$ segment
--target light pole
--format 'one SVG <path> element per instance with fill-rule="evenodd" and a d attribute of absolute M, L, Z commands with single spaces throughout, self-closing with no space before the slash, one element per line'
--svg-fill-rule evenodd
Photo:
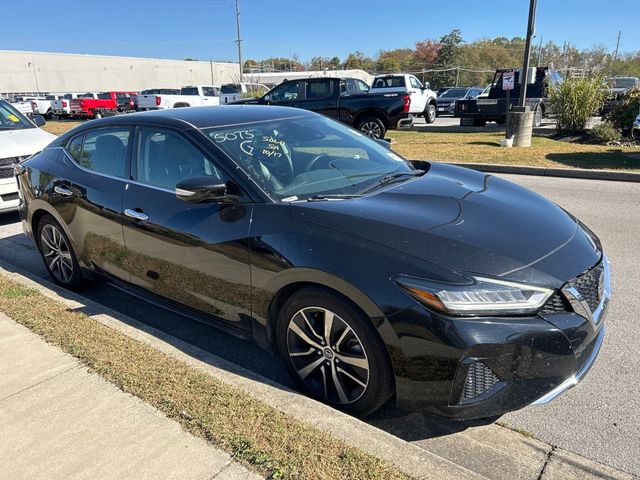
<path fill-rule="evenodd" d="M 512 145 L 515 147 L 530 147 L 535 113 L 526 105 L 526 100 L 527 88 L 529 80 L 529 71 L 531 48 L 535 27 L 535 20 L 537 0 L 530 0 L 530 4 L 525 48 L 523 66 L 520 76 L 520 92 L 517 105 L 510 109 L 507 114 L 506 137 L 512 139 Z"/>
<path fill-rule="evenodd" d="M 36 69 L 35 63 L 33 62 L 28 62 L 28 66 L 31 67 L 32 67 L 35 81 L 36 86 L 37 96 L 40 97 L 40 92 L 38 79 Z"/>
<path fill-rule="evenodd" d="M 243 81 L 243 73 L 242 52 L 241 45 L 242 39 L 241 41 L 240 26 L 240 17 L 239 0 L 235 0 L 236 13 L 237 35 L 237 40 L 236 40 L 238 52 L 239 67 L 240 77 L 239 82 L 242 83 Z"/>
<path fill-rule="evenodd" d="M 519 101 L 518 105 L 521 107 L 525 106 L 527 87 L 528 82 L 531 48 L 532 39 L 534 35 L 535 27 L 535 19 L 537 0 L 530 0 L 530 4 L 528 22 L 527 32 L 523 65 L 523 71 L 520 79 L 521 81 L 521 85 Z"/>

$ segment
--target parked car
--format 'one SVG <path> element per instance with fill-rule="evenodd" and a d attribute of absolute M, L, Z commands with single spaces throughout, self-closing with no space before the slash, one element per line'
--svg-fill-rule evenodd
<path fill-rule="evenodd" d="M 34 115 L 33 109 L 33 105 L 30 101 L 14 99 L 15 100 L 10 102 L 11 106 L 24 115 L 30 117 Z"/>
<path fill-rule="evenodd" d="M 379 75 L 374 78 L 370 93 L 407 92 L 411 95 L 410 113 L 415 116 L 424 116 L 427 123 L 434 123 L 437 113 L 437 104 L 436 93 L 430 89 L 429 84 L 423 85 L 416 76 L 408 74 L 389 74 L 387 75 Z"/>
<path fill-rule="evenodd" d="M 102 118 L 106 112 L 129 111 L 134 109 L 134 103 L 131 96 L 135 92 L 120 92 L 112 91 L 108 92 L 97 93 L 97 98 L 78 98 L 70 100 L 71 116 L 79 118 Z"/>
<path fill-rule="evenodd" d="M 157 110 L 187 107 L 197 107 L 219 105 L 219 87 L 215 86 L 200 85 L 182 87 L 179 94 L 166 94 L 162 93 L 148 94 L 142 94 L 139 96 L 138 103 L 140 110 Z"/>
<path fill-rule="evenodd" d="M 34 114 L 38 114 L 42 115 L 47 119 L 51 118 L 53 113 L 52 109 L 52 105 L 53 101 L 63 98 L 63 95 L 53 94 L 42 97 L 31 98 L 32 108 Z"/>
<path fill-rule="evenodd" d="M 362 93 L 361 80 L 349 78 L 321 77 L 284 81 L 262 97 L 255 99 L 245 99 L 234 104 L 280 105 L 301 108 L 318 112 L 352 126 L 364 133 L 375 138 L 384 138 L 387 129 L 406 128 L 411 127 L 413 120 L 410 113 L 411 97 L 407 92 L 373 93 Z"/>
<path fill-rule="evenodd" d="M 262 84 L 244 83 L 229 83 L 221 86 L 220 91 L 220 104 L 223 105 L 237 101 L 245 98 L 258 97 L 262 96 L 268 92 L 269 88 Z"/>
<path fill-rule="evenodd" d="M 462 100 L 473 99 L 479 96 L 483 91 L 483 87 L 454 87 L 445 91 L 437 97 L 437 107 L 438 115 L 455 115 L 455 105 L 458 100 Z"/>
<path fill-rule="evenodd" d="M 107 118 L 76 127 L 20 166 L 18 174 L 24 232 L 35 241 L 51 277 L 63 287 L 80 288 L 88 277 L 105 278 L 132 293 L 224 329 L 278 353 L 302 391 L 352 414 L 368 414 L 391 399 L 403 408 L 426 410 L 457 418 L 496 416 L 533 404 L 545 403 L 577 384 L 593 364 L 603 342 L 610 291 L 609 265 L 598 237 L 577 219 L 542 196 L 496 176 L 438 162 L 408 162 L 381 144 L 325 116 L 299 109 L 245 105 L 171 110 Z"/>
<path fill-rule="evenodd" d="M 467 126 L 485 126 L 487 122 L 494 121 L 503 125 L 506 121 L 507 111 L 517 104 L 520 95 L 521 69 L 498 69 L 495 74 L 487 97 L 456 101 L 455 115 L 460 117 L 460 125 Z M 562 76 L 559 72 L 546 67 L 532 67 L 529 77 L 530 82 L 527 88 L 526 106 L 530 107 L 534 113 L 533 127 L 539 127 L 544 117 L 552 113 L 547 94 L 547 85 L 562 82 Z M 509 92 L 510 101 L 507 105 L 507 91 L 502 89 L 503 73 L 508 72 L 514 72 L 515 88 Z"/>
<path fill-rule="evenodd" d="M 69 118 L 71 115 L 71 100 L 78 98 L 86 98 L 97 99 L 97 93 L 87 92 L 89 93 L 68 93 L 64 95 L 61 99 L 53 100 L 51 104 L 52 113 L 52 117 L 57 118 Z"/>
<path fill-rule="evenodd" d="M 636 77 L 614 77 L 607 79 L 608 94 L 601 112 L 603 116 L 611 112 L 622 100 L 627 91 L 633 88 L 640 86 L 640 78 Z"/>
<path fill-rule="evenodd" d="M 640 115 L 637 116 L 635 120 L 631 130 L 631 135 L 634 139 L 639 140 L 640 140 Z"/>
<path fill-rule="evenodd" d="M 30 119 L 20 112 L 9 103 L 0 99 L 0 213 L 16 210 L 18 206 L 18 188 L 14 176 L 14 167 L 26 158 L 41 150 L 55 139 L 55 136 L 38 128 L 46 122 L 42 116 L 36 115 Z"/>
<path fill-rule="evenodd" d="M 158 94 L 169 95 L 179 95 L 180 93 L 180 89 L 164 88 L 155 88 L 157 89 L 152 89 L 142 90 L 139 95 L 154 95 Z"/>

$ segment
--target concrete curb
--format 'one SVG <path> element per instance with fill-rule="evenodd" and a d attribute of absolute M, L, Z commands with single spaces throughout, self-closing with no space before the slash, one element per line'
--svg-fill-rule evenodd
<path fill-rule="evenodd" d="M 488 173 L 496 173 L 526 175 L 583 179 L 615 181 L 630 182 L 640 182 L 640 173 L 618 172 L 602 170 L 571 169 L 520 166 L 487 164 L 475 163 L 460 163 L 446 162 L 454 165 L 464 167 Z"/>
<path fill-rule="evenodd" d="M 0 273 L 27 287 L 35 289 L 47 297 L 62 303 L 71 309 L 81 310 L 95 320 L 136 340 L 151 346 L 246 392 L 256 398 L 292 416 L 323 430 L 364 451 L 388 461 L 413 478 L 426 479 L 477 479 L 550 478 L 551 471 L 562 472 L 564 478 L 596 479 L 601 478 L 631 480 L 635 477 L 597 463 L 570 452 L 555 448 L 539 440 L 525 437 L 509 429 L 495 425 L 482 427 L 470 435 L 456 434 L 440 438 L 431 438 L 426 448 L 415 445 L 367 423 L 326 406 L 259 375 L 172 336 L 27 272 L 0 259 Z M 481 437 L 488 437 L 489 449 Z"/>

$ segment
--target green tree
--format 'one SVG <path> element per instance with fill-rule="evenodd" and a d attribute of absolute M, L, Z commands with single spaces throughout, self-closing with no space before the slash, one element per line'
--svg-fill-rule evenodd
<path fill-rule="evenodd" d="M 462 50 L 461 46 L 464 42 L 460 29 L 454 29 L 449 33 L 441 37 L 439 42 L 441 46 L 436 59 L 436 68 L 445 69 L 454 69 L 461 65 L 462 57 Z M 449 71 L 435 72 L 430 75 L 431 84 L 437 88 L 456 84 L 457 74 L 457 70 L 447 70 Z"/>
<path fill-rule="evenodd" d="M 371 58 L 366 56 L 363 52 L 359 51 L 353 52 L 355 53 L 350 53 L 344 63 L 343 68 L 348 69 L 360 69 L 368 71 L 372 71 L 374 69 L 375 63 Z"/>

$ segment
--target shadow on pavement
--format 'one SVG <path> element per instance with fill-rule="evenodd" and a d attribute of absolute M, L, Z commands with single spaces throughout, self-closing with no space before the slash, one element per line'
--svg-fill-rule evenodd
<path fill-rule="evenodd" d="M 633 157 L 631 153 L 627 153 L 618 149 L 610 149 L 605 151 L 558 153 L 550 153 L 546 155 L 547 159 L 567 166 L 588 169 L 600 169 L 619 170 L 624 169 L 629 170 L 636 169 L 640 169 L 640 159 Z"/>
<path fill-rule="evenodd" d="M 218 357 L 224 361 L 214 366 L 260 381 L 264 381 L 279 388 L 296 389 L 279 358 L 248 341 L 242 340 L 216 328 L 147 302 L 107 283 L 97 282 L 78 293 L 100 305 L 76 309 L 88 315 L 96 315 L 105 313 L 101 305 L 116 312 L 116 319 L 139 329 L 139 324 L 132 324 L 127 317 L 168 335 L 161 339 L 193 357 L 199 354 L 190 347 L 195 347 Z M 392 401 L 364 421 L 391 434 L 407 441 L 421 440 L 453 434 L 474 426 L 490 423 L 494 420 L 483 422 L 455 422 L 424 413 L 406 412 L 394 406 Z M 0 257 L 8 271 L 19 273 L 28 272 L 34 280 L 49 278 L 35 249 L 25 249 L 23 234 L 0 238 Z M 26 250 L 16 255 L 7 255 L 6 252 L 19 248 Z M 68 291 L 61 289 L 59 295 L 70 298 L 65 295 Z M 188 346 L 174 340 L 185 342 Z"/>

